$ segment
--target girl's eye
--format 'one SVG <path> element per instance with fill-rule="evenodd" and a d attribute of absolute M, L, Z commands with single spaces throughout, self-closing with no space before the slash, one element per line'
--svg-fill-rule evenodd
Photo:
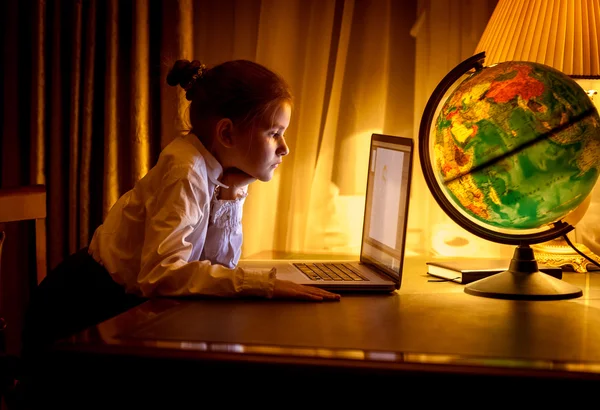
<path fill-rule="evenodd" d="M 278 132 L 271 132 L 270 135 L 275 138 L 279 138 L 283 136 Z"/>

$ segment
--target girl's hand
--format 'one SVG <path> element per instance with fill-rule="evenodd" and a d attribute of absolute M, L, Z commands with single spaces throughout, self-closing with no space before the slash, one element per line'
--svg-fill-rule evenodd
<path fill-rule="evenodd" d="M 221 182 L 230 188 L 225 188 L 221 187 L 219 191 L 218 199 L 225 200 L 233 200 L 242 197 L 245 193 L 248 185 L 257 179 L 236 168 L 231 168 L 225 171 L 221 179 Z"/>
<path fill-rule="evenodd" d="M 341 299 L 339 294 L 332 293 L 319 288 L 297 284 L 293 282 L 285 280 L 276 279 L 275 282 L 272 299 L 296 299 L 312 301 L 337 301 Z"/>

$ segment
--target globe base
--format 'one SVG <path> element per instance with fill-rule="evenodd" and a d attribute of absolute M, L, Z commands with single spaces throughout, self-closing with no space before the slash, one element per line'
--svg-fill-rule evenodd
<path fill-rule="evenodd" d="M 474 282 L 466 286 L 464 292 L 471 295 L 493 298 L 517 300 L 556 300 L 576 298 L 584 295 L 581 289 L 545 273 L 540 272 L 533 251 L 529 245 L 518 245 L 513 256 L 508 270 Z"/>

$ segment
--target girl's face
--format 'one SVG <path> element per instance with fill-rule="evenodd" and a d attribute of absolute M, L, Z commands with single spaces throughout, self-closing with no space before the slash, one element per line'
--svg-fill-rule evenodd
<path fill-rule="evenodd" d="M 271 179 L 276 168 L 281 164 L 283 157 L 289 153 L 289 149 L 285 141 L 284 134 L 289 125 L 291 116 L 291 107 L 289 103 L 282 103 L 275 110 L 273 115 L 269 115 L 249 130 L 244 132 L 245 135 L 238 135 L 238 145 L 236 167 L 253 177 L 265 182 Z"/>

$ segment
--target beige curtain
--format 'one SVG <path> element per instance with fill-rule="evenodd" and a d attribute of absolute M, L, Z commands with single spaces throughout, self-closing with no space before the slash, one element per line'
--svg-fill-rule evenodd
<path fill-rule="evenodd" d="M 497 0 L 418 0 L 418 15 L 411 33 L 416 40 L 414 115 L 414 132 L 418 139 L 420 121 L 427 102 L 435 88 L 448 72 L 465 59 L 473 55 L 480 38 L 495 7 Z M 447 256 L 462 256 L 483 255 L 503 257 L 512 257 L 514 247 L 489 242 L 474 236 L 452 221 L 436 203 L 426 185 L 423 176 L 420 163 L 417 158 L 416 170 L 413 177 L 413 191 L 412 202 L 419 205 L 411 207 L 411 220 L 415 225 L 413 232 L 423 246 L 419 249 L 425 253 Z"/>
<path fill-rule="evenodd" d="M 260 26 L 256 59 L 277 68 L 291 83 L 296 95 L 296 108 L 289 131 L 291 153 L 277 177 L 278 183 L 256 184 L 251 187 L 252 200 L 248 200 L 245 213 L 245 255 L 271 249 L 290 252 L 353 252 L 360 239 L 355 233 L 361 228 L 365 185 L 370 136 L 372 132 L 386 132 L 412 137 L 412 113 L 414 41 L 409 34 L 416 12 L 415 2 L 379 1 L 280 1 L 263 2 L 261 20 L 275 23 Z M 359 207 L 347 207 L 355 202 Z"/>

